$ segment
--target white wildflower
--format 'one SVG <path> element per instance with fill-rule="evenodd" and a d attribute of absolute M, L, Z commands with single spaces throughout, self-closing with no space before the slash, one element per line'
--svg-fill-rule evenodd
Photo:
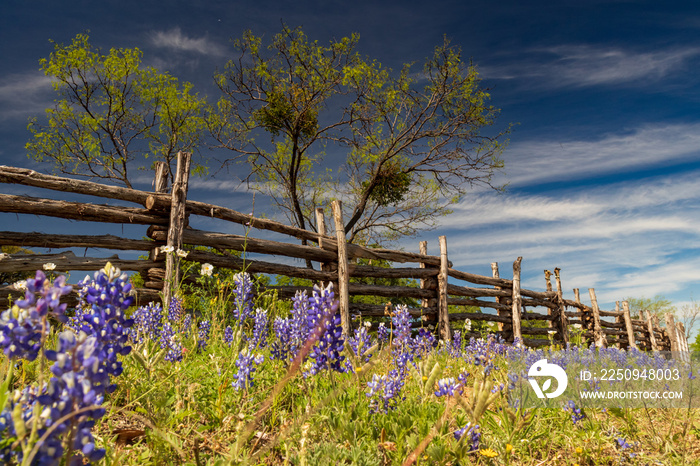
<path fill-rule="evenodd" d="M 13 284 L 13 288 L 16 290 L 21 291 L 26 291 L 27 287 L 27 283 L 26 280 L 21 280 Z"/>
<path fill-rule="evenodd" d="M 47 271 L 51 271 L 55 269 L 56 267 L 57 266 L 53 263 L 50 262 L 48 263 L 43 264 L 43 269 Z"/>
<path fill-rule="evenodd" d="M 0 260 L 1 260 L 5 259 L 9 257 L 9 255 L 5 253 L 0 253 Z"/>
<path fill-rule="evenodd" d="M 206 263 L 201 266 L 200 274 L 206 276 L 212 276 L 213 271 L 213 267 L 210 263 Z"/>
<path fill-rule="evenodd" d="M 172 246 L 161 246 L 160 248 L 160 252 L 166 254 L 174 252 L 174 247 Z"/>
<path fill-rule="evenodd" d="M 189 252 L 181 249 L 177 249 L 176 253 L 178 257 L 182 258 L 186 258 L 188 256 Z"/>

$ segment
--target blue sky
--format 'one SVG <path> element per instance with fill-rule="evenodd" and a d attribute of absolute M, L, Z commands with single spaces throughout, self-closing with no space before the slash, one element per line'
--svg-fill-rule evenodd
<path fill-rule="evenodd" d="M 332 2 L 219 2 L 85 1 L 66 2 L 6 0 L 0 7 L 0 142 L 1 163 L 42 169 L 26 158 L 23 146 L 28 139 L 27 118 L 40 115 L 53 99 L 49 82 L 39 71 L 38 60 L 53 51 L 49 39 L 68 44 L 75 35 L 89 30 L 92 44 L 102 47 L 141 47 L 145 62 L 193 83 L 200 94 L 215 96 L 211 75 L 233 55 L 230 39 L 240 37 L 245 29 L 269 36 L 279 31 L 281 22 L 302 27 L 309 37 L 324 42 L 359 32 L 360 52 L 396 70 L 405 62 L 423 63 L 445 34 L 478 65 L 484 85 L 491 88 L 492 104 L 501 109 L 498 125 L 516 124 L 505 153 L 507 193 L 473 191 L 437 229 L 401 243 L 407 250 L 417 250 L 418 239 L 428 239 L 432 253 L 437 253 L 437 236 L 447 235 L 451 261 L 461 270 L 490 275 L 490 263 L 497 260 L 505 277 L 514 259 L 523 255 L 524 286 L 535 290 L 544 288 L 543 270 L 560 266 L 566 293 L 571 297 L 571 289 L 595 287 L 600 303 L 611 309 L 617 299 L 663 294 L 679 307 L 700 296 L 700 72 L 700 6 L 695 2 L 620 1 L 535 1 Z M 250 210 L 250 196 L 222 191 L 229 179 L 197 180 L 190 197 Z M 5 216 L 6 229 L 42 230 L 37 220 Z M 264 209 L 264 200 L 257 199 L 257 210 Z"/>

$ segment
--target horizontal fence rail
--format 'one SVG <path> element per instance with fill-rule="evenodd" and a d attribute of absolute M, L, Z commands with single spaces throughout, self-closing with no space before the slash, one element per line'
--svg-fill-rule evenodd
<path fill-rule="evenodd" d="M 0 183 L 21 185 L 134 203 L 139 207 L 130 207 L 5 194 L 0 194 L 0 212 L 38 215 L 76 221 L 143 225 L 145 239 L 133 239 L 110 235 L 81 235 L 0 231 L 0 246 L 36 247 L 52 249 L 77 248 L 148 252 L 148 259 L 125 260 L 116 255 L 107 258 L 79 257 L 70 251 L 47 254 L 3 254 L 0 260 L 0 274 L 35 271 L 51 261 L 59 271 L 95 271 L 109 262 L 123 270 L 140 272 L 145 286 L 135 290 L 138 305 L 161 299 L 167 303 L 173 290 L 170 284 L 179 282 L 181 273 L 173 254 L 162 253 L 161 246 L 187 249 L 187 261 L 256 274 L 278 275 L 335 284 L 344 332 L 350 332 L 353 314 L 369 318 L 384 317 L 391 312 L 391 299 L 410 298 L 417 302 L 408 311 L 423 325 L 435 326 L 441 338 L 449 340 L 455 328 L 461 327 L 462 337 L 481 337 L 481 333 L 470 331 L 467 321 L 493 323 L 497 334 L 509 342 L 530 346 L 563 345 L 584 337 L 599 347 L 608 346 L 654 350 L 689 351 L 683 324 L 675 322 L 672 314 L 663 316 L 665 327 L 648 311 L 638 318 L 632 318 L 627 302 L 617 303 L 615 311 L 599 309 L 594 289 L 589 289 L 590 305 L 583 304 L 578 289 L 574 289 L 574 300 L 563 298 L 560 270 L 545 271 L 545 292 L 520 288 L 521 257 L 514 262 L 512 278 L 501 278 L 498 263 L 492 263 L 492 277 L 455 270 L 448 259 L 447 238 L 439 237 L 440 255 L 427 255 L 427 242 L 420 242 L 418 253 L 395 250 L 369 248 L 345 242 L 341 203 L 333 203 L 334 235 L 327 234 L 324 211 L 316 209 L 317 231 L 310 231 L 241 213 L 231 209 L 188 199 L 189 154 L 181 153 L 169 193 L 166 164 L 157 164 L 153 192 L 126 188 L 44 174 L 23 168 L 0 166 Z M 251 231 L 271 231 L 308 244 L 292 243 L 224 233 L 194 229 L 188 226 L 191 215 L 212 218 L 243 225 Z M 415 286 L 390 286 L 356 282 L 374 279 L 412 279 Z M 309 287 L 267 286 L 281 298 L 290 298 L 299 290 L 312 291 Z M 0 305 L 9 305 L 8 299 L 21 297 L 17 286 L 0 286 Z M 319 265 L 313 268 L 281 264 L 275 257 L 294 258 Z M 363 295 L 382 299 L 383 305 L 357 302 Z M 386 267 L 372 265 L 373 261 L 406 265 Z M 272 256 L 271 260 L 252 259 L 249 255 Z M 477 312 L 461 312 L 460 307 L 478 308 Z M 195 246 L 203 246 L 217 252 L 198 250 Z M 194 277 L 186 276 L 182 280 L 192 282 Z M 358 263 L 362 258 L 368 265 Z"/>

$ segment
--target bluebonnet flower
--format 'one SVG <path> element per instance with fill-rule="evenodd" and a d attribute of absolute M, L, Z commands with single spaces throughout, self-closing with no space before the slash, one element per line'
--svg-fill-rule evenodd
<path fill-rule="evenodd" d="M 391 409 L 395 409 L 399 403 L 406 398 L 401 396 L 401 392 L 404 385 L 404 379 L 398 371 L 394 369 L 386 375 L 373 375 L 373 379 L 366 384 L 369 390 L 366 395 L 370 400 L 370 412 L 375 413 L 381 411 L 386 413 Z"/>
<path fill-rule="evenodd" d="M 137 343 L 141 343 L 146 338 L 152 341 L 158 341 L 160 337 L 163 315 L 163 310 L 161 304 L 152 302 L 147 305 L 139 307 L 132 315 L 134 322 L 132 329 L 132 340 Z"/>
<path fill-rule="evenodd" d="M 162 326 L 159 342 L 161 349 L 165 349 L 166 353 L 164 359 L 170 362 L 177 362 L 182 360 L 183 356 L 183 350 L 182 345 L 179 339 L 179 336 L 174 326 L 169 322 L 165 322 Z"/>
<path fill-rule="evenodd" d="M 342 333 L 341 320 L 338 311 L 338 302 L 334 300 L 334 295 L 331 283 L 325 288 L 321 288 L 316 285 L 312 295 L 309 299 L 308 319 L 309 325 L 313 325 L 314 329 L 310 338 L 315 338 L 316 342 L 311 351 L 309 357 L 315 361 L 305 376 L 312 375 L 326 369 L 345 373 L 345 368 L 342 363 L 345 358 L 340 355 L 344 347 L 344 339 Z"/>
<path fill-rule="evenodd" d="M 273 323 L 273 332 L 276 337 L 271 343 L 271 351 L 274 358 L 282 360 L 290 360 L 294 358 L 309 336 L 314 329 L 310 328 L 309 319 L 310 310 L 309 298 L 305 291 L 298 291 L 292 300 L 293 306 L 290 317 L 286 318 L 277 317 Z"/>
<path fill-rule="evenodd" d="M 168 313 L 167 317 L 169 321 L 173 324 L 179 325 L 182 321 L 184 316 L 184 312 L 182 300 L 177 297 L 172 297 L 168 309 Z"/>
<path fill-rule="evenodd" d="M 250 275 L 244 272 L 240 272 L 233 277 L 234 289 L 234 304 L 233 315 L 240 325 L 253 314 L 253 284 Z"/>
<path fill-rule="evenodd" d="M 452 356 L 456 357 L 460 355 L 462 351 L 462 334 L 460 330 L 455 330 L 453 334 L 451 343 L 450 348 Z"/>
<path fill-rule="evenodd" d="M 446 396 L 454 396 L 456 392 L 461 394 L 461 389 L 462 385 L 453 378 L 446 378 L 438 380 L 438 388 L 435 392 L 435 396 L 439 397 Z"/>
<path fill-rule="evenodd" d="M 81 283 L 82 310 L 75 324 L 80 326 L 80 334 L 70 330 L 59 333 L 57 350 L 43 350 L 44 357 L 55 363 L 49 368 L 53 376 L 43 387 L 30 386 L 12 394 L 0 417 L 0 433 L 3 438 L 17 437 L 15 422 L 36 426 L 39 442 L 35 464 L 55 465 L 63 459 L 72 463 L 83 461 L 78 452 L 89 461 L 99 461 L 105 454 L 105 450 L 96 448 L 91 430 L 95 420 L 105 415 L 105 409 L 100 406 L 106 393 L 117 387 L 111 383 L 110 376 L 120 375 L 122 368 L 116 356 L 128 354 L 131 348 L 125 345 L 132 322 L 123 312 L 133 301 L 126 275 L 108 263 L 104 269 L 96 273 L 93 281 L 86 280 Z M 35 279 L 27 281 L 27 288 L 33 295 L 16 302 L 9 315 L 2 314 L 0 333 L 6 338 L 22 341 L 14 331 L 17 324 L 39 323 L 41 335 L 48 331 L 48 323 L 44 320 L 50 311 L 60 320 L 65 321 L 65 304 L 59 304 L 59 297 L 70 291 L 60 276 L 51 287 L 42 272 L 38 272 Z M 22 462 L 24 437 L 0 447 L 0 457 L 7 462 Z M 34 360 L 38 355 L 25 350 L 21 357 Z M 10 353 L 17 354 L 12 348 L 27 346 L 10 340 Z M 34 330 L 29 325 L 27 334 L 34 335 Z M 38 300 L 33 296 L 34 291 L 42 294 Z M 64 446 L 72 450 L 65 453 Z M 72 436 L 64 440 L 66 434 Z M 30 351 L 36 348 L 29 345 Z"/>
<path fill-rule="evenodd" d="M 632 452 L 633 444 L 628 443 L 626 439 L 621 437 L 616 439 L 618 446 L 620 449 L 620 463 L 624 462 L 625 457 L 631 458 L 635 458 L 636 454 Z"/>
<path fill-rule="evenodd" d="M 480 427 L 479 425 L 473 425 L 468 422 L 465 426 L 455 431 L 453 435 L 456 440 L 460 441 L 464 438 L 469 440 L 464 440 L 470 442 L 470 446 L 469 451 L 477 451 L 479 450 L 481 434 L 479 431 Z"/>
<path fill-rule="evenodd" d="M 575 425 L 585 418 L 585 415 L 580 408 L 577 408 L 575 402 L 572 400 L 568 400 L 565 410 L 571 411 L 571 418 L 574 424 Z"/>
<path fill-rule="evenodd" d="M 301 343 L 294 337 L 293 322 L 291 318 L 284 319 L 279 317 L 277 317 L 273 323 L 273 331 L 276 337 L 270 345 L 271 353 L 275 359 L 284 360 L 293 359 L 296 355 Z"/>
<path fill-rule="evenodd" d="M 384 322 L 381 322 L 378 327 L 377 332 L 377 336 L 378 340 L 382 343 L 386 343 L 388 341 L 389 337 L 389 332 Z"/>
<path fill-rule="evenodd" d="M 267 345 L 268 327 L 268 315 L 266 310 L 257 309 L 255 313 L 254 320 L 253 334 L 249 341 L 249 348 L 251 351 L 257 348 L 262 349 Z"/>
<path fill-rule="evenodd" d="M 292 339 L 301 342 L 305 341 L 314 329 L 308 322 L 308 318 L 310 311 L 310 302 L 306 291 L 297 291 L 292 301 L 293 306 L 291 312 L 290 330 L 292 333 Z"/>
<path fill-rule="evenodd" d="M 65 276 L 60 276 L 52 283 L 47 280 L 43 272 L 37 271 L 35 279 L 27 280 L 25 299 L 15 301 L 15 305 L 0 314 L 0 346 L 9 358 L 21 358 L 31 361 L 37 358 L 41 345 L 44 332 L 48 332 L 50 325 L 48 318 L 49 314 L 64 323 L 67 319 L 65 315 L 66 304 L 59 304 L 59 298 L 70 292 L 72 288 L 65 285 Z M 38 300 L 34 293 L 42 293 Z"/>
<path fill-rule="evenodd" d="M 181 332 L 183 339 L 185 339 L 189 338 L 191 328 L 192 324 L 192 315 L 190 314 L 186 314 L 182 322 L 181 328 Z"/>
<path fill-rule="evenodd" d="M 239 353 L 235 364 L 238 370 L 236 374 L 233 377 L 232 386 L 238 391 L 247 389 L 253 386 L 253 374 L 256 370 L 255 365 L 261 365 L 264 359 L 261 354 L 257 357 L 245 349 Z"/>
<path fill-rule="evenodd" d="M 409 346 L 411 334 L 411 316 L 406 305 L 398 305 L 392 317 L 393 331 L 393 343 L 395 346 L 403 348 Z"/>
<path fill-rule="evenodd" d="M 368 331 L 368 326 L 362 325 L 355 329 L 353 335 L 348 337 L 348 342 L 355 356 L 359 358 L 363 358 L 363 362 L 368 362 L 371 358 L 372 354 L 367 352 L 367 351 L 372 345 L 371 337 Z"/>
<path fill-rule="evenodd" d="M 224 329 L 223 342 L 226 344 L 230 347 L 233 341 L 233 336 L 234 338 L 232 327 L 228 326 Z"/>
<path fill-rule="evenodd" d="M 424 328 L 420 328 L 418 333 L 413 339 L 410 343 L 414 354 L 423 355 L 427 354 L 430 351 L 437 346 L 437 341 L 435 337 L 431 332 Z"/>
<path fill-rule="evenodd" d="M 198 348 L 205 351 L 208 344 L 208 342 L 211 329 L 211 323 L 209 320 L 205 320 L 200 322 L 199 326 L 198 335 Z"/>

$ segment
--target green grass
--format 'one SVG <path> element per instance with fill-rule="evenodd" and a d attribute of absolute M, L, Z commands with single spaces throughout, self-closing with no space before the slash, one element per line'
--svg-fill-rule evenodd
<path fill-rule="evenodd" d="M 376 351 L 371 361 L 354 374 L 329 372 L 303 378 L 303 367 L 298 370 L 270 357 L 269 350 L 262 350 L 266 360 L 255 372 L 255 384 L 249 391 L 236 391 L 231 384 L 236 369 L 237 343 L 232 348 L 221 341 L 230 305 L 216 296 L 210 299 L 198 299 L 203 318 L 213 319 L 211 340 L 205 351 L 198 351 L 195 334 L 184 342 L 184 359 L 176 363 L 166 362 L 156 343 L 148 342 L 134 347 L 131 354 L 123 358 L 124 373 L 113 381 L 119 386 L 105 402 L 108 413 L 96 426 L 96 438 L 107 450 L 106 465 L 231 464 L 319 465 L 342 464 L 373 465 L 427 464 L 540 465 L 696 464 L 700 454 L 700 417 L 697 410 L 634 409 L 586 411 L 586 419 L 574 425 L 569 412 L 559 409 L 539 409 L 526 412 L 510 410 L 504 391 L 493 396 L 488 388 L 479 390 L 484 370 L 444 351 L 434 351 L 408 374 L 402 396 L 406 398 L 388 413 L 371 413 L 366 388 L 373 375 L 386 373 L 390 365 L 390 350 Z M 436 378 L 455 377 L 465 371 L 471 374 L 462 396 L 437 398 L 433 393 Z M 455 440 L 453 432 L 468 422 L 478 423 L 482 434 L 480 450 L 470 452 L 468 440 Z M 24 362 L 18 377 L 18 384 L 36 378 L 37 364 Z M 507 383 L 507 361 L 495 359 L 497 369 L 491 374 L 496 383 Z M 266 296 L 261 304 L 283 315 L 286 305 Z M 625 437 L 634 456 L 620 450 L 615 439 Z M 475 405 L 491 397 L 482 414 L 475 413 Z"/>

